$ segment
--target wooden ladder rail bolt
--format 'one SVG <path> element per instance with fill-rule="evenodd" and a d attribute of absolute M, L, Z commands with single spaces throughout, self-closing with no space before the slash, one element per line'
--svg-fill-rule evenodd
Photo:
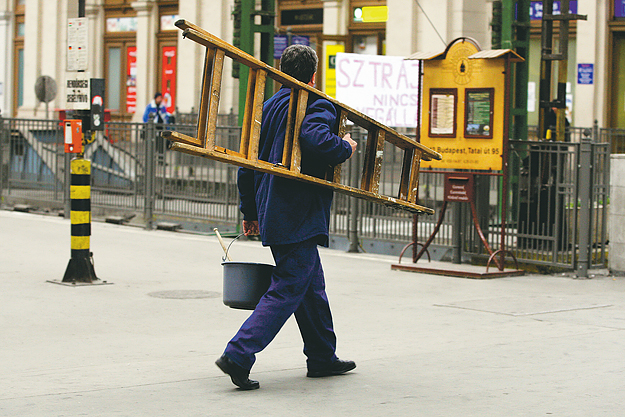
<path fill-rule="evenodd" d="M 407 137 L 286 74 L 281 72 L 209 33 L 197 26 L 184 20 L 178 20 L 175 25 L 183 31 L 183 36 L 205 47 L 206 51 L 201 91 L 201 98 L 196 138 L 173 131 L 164 131 L 163 136 L 173 142 L 172 149 L 178 151 L 207 158 L 237 166 L 331 188 L 340 193 L 412 212 L 433 214 L 434 210 L 416 204 L 420 160 L 442 159 L 440 154 Z M 339 134 L 342 138 L 347 130 L 347 120 L 369 132 L 364 151 L 364 160 L 360 188 L 341 185 L 341 165 L 329 167 L 323 179 L 301 173 L 301 160 L 300 131 L 306 113 L 308 101 L 311 94 L 324 98 L 334 104 L 339 114 Z M 250 68 L 247 84 L 247 93 L 238 152 L 216 145 L 217 115 L 219 104 L 222 76 L 225 56 Z M 268 77 L 291 89 L 283 154 L 281 163 L 274 164 L 258 159 L 265 84 Z M 404 154 L 398 195 L 394 197 L 379 194 L 380 178 L 385 146 L 387 142 L 403 150 Z"/>

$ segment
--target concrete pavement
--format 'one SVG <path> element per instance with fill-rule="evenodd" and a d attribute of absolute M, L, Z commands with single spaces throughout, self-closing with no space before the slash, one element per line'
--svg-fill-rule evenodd
<path fill-rule="evenodd" d="M 260 391 L 239 392 L 213 363 L 249 312 L 226 308 L 221 301 L 221 250 L 216 238 L 93 223 L 92 247 L 97 275 L 114 285 L 70 288 L 45 282 L 61 279 L 69 258 L 70 222 L 60 218 L 0 211 L 0 373 L 0 416 L 228 416 L 241 415 L 288 416 L 625 416 L 625 278 L 610 276 L 581 281 L 561 276 L 530 276 L 489 280 L 472 280 L 393 271 L 389 267 L 397 258 L 321 250 L 338 340 L 338 357 L 357 361 L 358 369 L 342 377 L 307 379 L 301 339 L 293 318 L 258 359 L 251 376 L 261 382 Z M 236 242 L 231 255 L 238 260 L 271 262 L 270 251 L 256 242 Z"/>

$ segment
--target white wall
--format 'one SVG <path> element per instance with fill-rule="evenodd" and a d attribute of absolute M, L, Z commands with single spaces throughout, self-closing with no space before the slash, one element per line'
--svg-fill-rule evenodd
<path fill-rule="evenodd" d="M 389 12 L 388 19 L 386 26 L 386 55 L 391 56 L 408 56 L 417 51 L 417 40 L 415 36 L 417 29 L 418 16 L 417 12 L 418 6 L 414 0 L 387 0 L 388 12 Z"/>
<path fill-rule="evenodd" d="M 18 117 L 35 117 L 38 103 L 36 97 L 34 87 L 37 78 L 41 73 L 41 56 L 42 50 L 53 46 L 43 43 L 41 19 L 41 0 L 25 0 L 25 7 L 28 12 L 26 16 L 25 23 L 24 52 L 24 81 L 23 106 L 19 108 L 17 113 Z"/>
<path fill-rule="evenodd" d="M 131 4 L 137 13 L 137 28 L 136 39 L 137 53 L 136 62 L 137 66 L 136 107 L 132 122 L 141 122 L 145 105 L 151 101 L 156 90 L 155 83 L 155 74 L 157 66 L 156 51 L 156 35 L 158 32 L 158 8 L 155 1 L 136 1 Z"/>
<path fill-rule="evenodd" d="M 610 168 L 610 201 L 609 208 L 608 225 L 610 245 L 609 270 L 617 272 L 625 272 L 625 154 L 617 154 L 611 155 Z"/>
<path fill-rule="evenodd" d="M 416 51 L 423 52 L 437 52 L 443 50 L 452 39 L 452 35 L 447 33 L 448 23 L 448 4 L 453 0 L 420 0 L 421 9 L 417 5 L 416 42 Z"/>
<path fill-rule="evenodd" d="M 180 111 L 184 113 L 190 112 L 192 108 L 197 112 L 199 107 L 201 84 L 204 64 L 205 48 L 189 40 L 179 38 L 178 47 L 177 76 L 177 105 Z M 227 42 L 232 43 L 233 22 L 230 15 L 233 4 L 232 0 L 215 1 L 211 3 L 199 0 L 180 0 L 179 7 L 179 17 L 197 25 Z M 223 73 L 219 113 L 228 113 L 232 108 L 234 112 L 238 112 L 238 81 L 231 77 L 232 61 L 226 57 Z"/>
<path fill-rule="evenodd" d="M 594 64 L 594 84 L 590 85 L 577 84 L 575 91 L 576 98 L 574 102 L 574 126 L 591 127 L 594 121 L 598 119 L 600 126 L 604 126 L 606 78 L 598 74 L 607 75 L 606 61 L 607 49 L 607 34 L 605 22 L 609 5 L 606 0 L 598 0 L 594 2 L 578 2 L 578 13 L 587 15 L 587 21 L 581 20 L 577 22 L 577 40 L 576 51 L 577 63 Z M 577 71 L 577 64 L 574 69 Z M 577 81 L 577 72 L 575 76 Z"/>
<path fill-rule="evenodd" d="M 0 4 L 0 56 L 5 58 L 0 65 L 0 112 L 3 117 L 12 117 L 12 103 L 10 89 L 13 87 L 10 81 L 12 64 L 12 38 L 11 34 L 12 30 L 12 15 L 10 11 L 4 10 L 4 6 Z"/>

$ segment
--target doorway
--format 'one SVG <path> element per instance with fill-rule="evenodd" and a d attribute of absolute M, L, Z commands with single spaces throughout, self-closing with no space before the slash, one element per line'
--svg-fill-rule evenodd
<path fill-rule="evenodd" d="M 611 128 L 625 129 L 625 32 L 613 32 L 612 43 L 611 70 L 610 85 L 608 89 L 610 97 L 608 101 L 609 123 Z"/>
<path fill-rule="evenodd" d="M 106 108 L 111 111 L 112 120 L 128 122 L 137 110 L 136 93 L 136 44 L 134 40 L 130 41 L 115 40 L 115 41 L 106 42 L 105 51 Z"/>

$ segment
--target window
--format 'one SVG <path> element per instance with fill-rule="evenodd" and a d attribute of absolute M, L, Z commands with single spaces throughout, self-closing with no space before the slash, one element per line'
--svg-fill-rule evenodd
<path fill-rule="evenodd" d="M 120 110 L 121 94 L 121 47 L 110 47 L 108 50 L 108 85 L 106 95 L 108 103 L 107 104 L 108 108 L 115 110 Z"/>
<path fill-rule="evenodd" d="M 17 111 L 19 107 L 23 106 L 24 102 L 24 70 L 25 60 L 24 47 L 25 25 L 25 0 L 16 0 L 15 5 L 15 27 L 13 49 L 13 115 L 17 117 Z"/>
<path fill-rule="evenodd" d="M 24 47 L 17 50 L 18 59 L 17 60 L 17 107 L 21 107 L 23 105 L 24 87 Z"/>

